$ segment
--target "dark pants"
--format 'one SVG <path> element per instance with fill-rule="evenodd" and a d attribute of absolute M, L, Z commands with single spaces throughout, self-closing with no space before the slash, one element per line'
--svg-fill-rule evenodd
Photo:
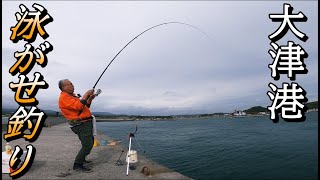
<path fill-rule="evenodd" d="M 76 134 L 77 134 L 81 142 L 82 146 L 75 159 L 75 160 L 74 164 L 81 165 L 83 165 L 85 158 L 90 153 L 93 146 L 94 141 L 93 132 L 93 125 L 92 121 L 86 121 L 88 122 L 84 122 L 79 125 L 78 125 L 71 127 L 72 131 Z"/>

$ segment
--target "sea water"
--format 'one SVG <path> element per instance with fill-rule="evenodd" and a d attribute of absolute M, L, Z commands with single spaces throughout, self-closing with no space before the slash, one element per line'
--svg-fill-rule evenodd
<path fill-rule="evenodd" d="M 268 116 L 260 117 L 195 119 L 168 121 L 141 121 L 119 122 L 100 122 L 97 124 L 98 130 L 103 132 L 117 140 L 122 141 L 122 145 L 127 146 L 128 138 L 128 134 L 135 131 L 136 124 L 139 130 L 135 133 L 135 138 L 137 142 L 133 141 L 133 148 L 138 150 L 140 154 L 145 150 L 145 156 L 184 175 L 194 179 L 249 179 L 318 179 L 318 112 L 311 112 L 306 114 L 306 121 L 297 123 L 287 122 L 280 119 L 279 123 L 273 123 Z"/>
<path fill-rule="evenodd" d="M 2 117 L 2 124 L 8 124 L 8 117 Z"/>

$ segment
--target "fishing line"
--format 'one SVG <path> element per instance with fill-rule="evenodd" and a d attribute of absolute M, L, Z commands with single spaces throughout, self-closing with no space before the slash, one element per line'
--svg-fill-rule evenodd
<path fill-rule="evenodd" d="M 93 87 L 93 89 L 94 89 L 100 80 L 102 76 L 103 76 L 105 72 L 111 64 L 116 58 L 127 46 L 141 35 L 150 30 L 160 26 L 171 24 L 178 24 L 183 25 L 194 28 L 195 29 L 196 29 L 205 35 L 212 40 L 212 39 L 208 34 L 197 27 L 186 23 L 180 22 L 164 22 L 166 23 L 162 23 L 149 28 L 136 36 L 123 47 L 113 58 L 104 70 L 98 79 Z"/>

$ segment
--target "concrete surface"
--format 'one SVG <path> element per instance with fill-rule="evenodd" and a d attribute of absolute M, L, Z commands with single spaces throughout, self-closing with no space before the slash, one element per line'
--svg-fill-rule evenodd
<path fill-rule="evenodd" d="M 19 145 L 23 150 L 27 150 L 26 145 L 31 144 L 35 147 L 36 153 L 34 161 L 29 171 L 18 179 L 192 179 L 156 163 L 144 157 L 138 151 L 138 163 L 135 163 L 136 169 L 134 170 L 129 170 L 129 176 L 126 175 L 126 164 L 118 166 L 116 163 L 123 149 L 124 149 L 121 143 L 113 146 L 101 146 L 93 147 L 90 155 L 88 155 L 87 160 L 91 160 L 94 162 L 88 167 L 92 167 L 92 173 L 83 173 L 72 170 L 74 159 L 81 146 L 79 139 L 70 129 L 68 123 L 62 118 L 48 118 L 46 122 L 50 123 L 51 127 L 43 127 L 42 131 L 38 139 L 34 142 L 30 143 L 22 138 L 10 142 L 13 150 L 15 145 Z M 113 140 L 104 134 L 98 133 L 97 139 L 100 140 L 105 139 L 109 142 Z M 151 171 L 151 175 L 147 176 L 141 172 L 144 166 L 147 166 Z M 6 131 L 2 131 L 2 151 L 5 151 L 5 146 L 6 142 L 3 138 Z M 2 179 L 13 179 L 7 174 L 2 174 Z M 126 149 L 122 156 L 121 160 L 125 162 Z M 27 129 L 25 133 L 29 133 Z"/>

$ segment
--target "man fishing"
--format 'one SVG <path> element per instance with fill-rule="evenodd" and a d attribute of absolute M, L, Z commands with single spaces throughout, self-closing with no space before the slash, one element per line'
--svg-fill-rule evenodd
<path fill-rule="evenodd" d="M 82 164 L 90 162 L 85 160 L 85 158 L 90 152 L 94 143 L 93 130 L 92 116 L 91 112 L 89 108 L 93 99 L 101 92 L 101 90 L 94 94 L 94 90 L 103 75 L 108 68 L 111 64 L 122 51 L 132 42 L 140 36 L 145 33 L 151 30 L 160 26 L 171 24 L 178 24 L 183 25 L 194 28 L 201 32 L 211 39 L 205 32 L 194 26 L 186 23 L 178 22 L 166 22 L 154 26 L 149 28 L 136 36 L 131 40 L 116 54 L 103 71 L 94 85 L 92 89 L 87 91 L 82 98 L 82 99 L 74 94 L 74 87 L 72 83 L 68 79 L 64 79 L 59 81 L 59 87 L 62 92 L 61 92 L 59 100 L 59 107 L 63 115 L 68 121 L 70 125 L 73 132 L 78 135 L 82 145 L 82 147 L 79 152 L 75 159 L 73 169 L 77 171 L 88 172 L 92 170 L 86 167 Z M 128 160 L 127 169 L 127 176 L 128 174 L 129 162 Z"/>
<path fill-rule="evenodd" d="M 84 164 L 88 164 L 92 162 L 85 160 L 86 156 L 90 153 L 93 146 L 94 141 L 93 132 L 93 125 L 92 120 L 93 118 L 90 109 L 89 109 L 93 99 L 95 98 L 94 90 L 92 89 L 88 90 L 83 96 L 82 99 L 74 94 L 74 87 L 71 81 L 67 79 L 62 79 L 64 80 L 60 80 L 58 84 L 61 91 L 59 102 L 59 107 L 63 116 L 67 119 L 73 132 L 78 135 L 81 142 L 82 146 L 75 159 L 73 167 L 73 170 L 77 171 L 86 172 L 91 172 L 91 169 L 84 166 Z"/>

